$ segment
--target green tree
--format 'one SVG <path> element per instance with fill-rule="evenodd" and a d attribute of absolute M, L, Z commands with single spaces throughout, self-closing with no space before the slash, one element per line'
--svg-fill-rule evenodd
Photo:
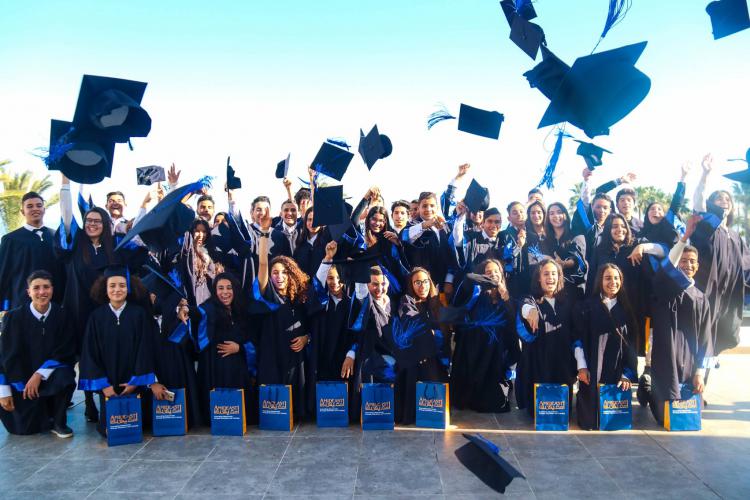
<path fill-rule="evenodd" d="M 750 184 L 738 183 L 734 183 L 732 190 L 732 194 L 735 207 L 735 229 L 739 232 L 740 236 L 744 238 L 746 243 L 750 244 L 750 214 L 748 214 L 748 206 L 750 206 Z"/>
<path fill-rule="evenodd" d="M 0 182 L 3 186 L 0 190 L 0 222 L 2 233 L 13 231 L 23 224 L 23 217 L 21 213 L 21 200 L 24 194 L 33 190 L 43 196 L 53 185 L 49 174 L 40 179 L 35 177 L 31 169 L 18 172 L 9 169 L 10 160 L 0 160 Z M 55 194 L 46 201 L 47 207 L 57 204 L 59 200 L 59 194 Z"/>
<path fill-rule="evenodd" d="M 583 182 L 578 182 L 569 190 L 572 194 L 569 200 L 569 206 L 568 208 L 571 213 L 574 211 L 576 203 L 577 203 L 579 198 L 580 198 L 583 187 Z"/>

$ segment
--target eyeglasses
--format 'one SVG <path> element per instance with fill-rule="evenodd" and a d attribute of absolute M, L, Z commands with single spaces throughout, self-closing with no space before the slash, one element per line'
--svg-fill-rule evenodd
<path fill-rule="evenodd" d="M 413 284 L 418 287 L 421 286 L 430 284 L 430 280 L 428 279 L 424 279 L 426 280 L 417 280 L 413 281 Z"/>
<path fill-rule="evenodd" d="M 96 225 L 94 226 L 102 225 L 103 223 L 103 221 L 99 219 L 94 219 L 86 218 L 84 222 L 88 225 Z"/>

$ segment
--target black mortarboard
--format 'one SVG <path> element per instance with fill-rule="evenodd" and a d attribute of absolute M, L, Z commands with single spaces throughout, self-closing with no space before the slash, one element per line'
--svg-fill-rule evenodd
<path fill-rule="evenodd" d="M 186 298 L 185 293 L 168 277 L 162 274 L 149 265 L 144 265 L 143 267 L 148 273 L 143 277 L 142 282 L 145 287 L 150 293 L 154 293 L 159 300 L 163 300 L 174 292 L 183 298 Z"/>
<path fill-rule="evenodd" d="M 463 104 L 461 104 L 458 122 L 458 130 L 480 136 L 493 139 L 498 139 L 502 123 L 504 119 L 504 115 L 496 111 L 488 111 Z"/>
<path fill-rule="evenodd" d="M 610 151 L 595 145 L 595 144 L 579 140 L 574 140 L 579 143 L 576 153 L 577 155 L 582 156 L 589 170 L 593 171 L 598 166 L 602 165 L 602 157 L 604 152 L 611 154 L 613 152 Z"/>
<path fill-rule="evenodd" d="M 103 140 L 98 132 L 90 130 L 77 130 L 71 128 L 72 123 L 59 120 L 51 120 L 49 153 L 45 161 L 49 169 L 61 171 L 68 178 L 81 184 L 95 184 L 110 176 L 112 167 L 115 146 L 114 142 Z"/>
<path fill-rule="evenodd" d="M 130 137 L 146 137 L 150 131 L 151 125 L 151 119 L 148 114 L 140 105 L 147 83 L 107 77 L 84 75 L 82 80 L 73 121 L 73 125 L 78 129 L 87 129 L 92 128 L 101 132 L 110 140 L 116 142 L 128 142 Z"/>
<path fill-rule="evenodd" d="M 289 170 L 290 154 L 288 154 L 286 158 L 278 163 L 276 168 L 275 175 L 276 178 L 281 179 L 286 178 Z"/>
<path fill-rule="evenodd" d="M 490 201 L 489 189 L 483 187 L 474 179 L 472 179 L 471 183 L 465 194 L 464 203 L 472 213 L 486 210 L 489 207 Z"/>
<path fill-rule="evenodd" d="M 356 283 L 370 283 L 370 269 L 377 265 L 377 259 L 380 258 L 380 254 L 366 254 L 362 253 L 354 256 L 353 258 L 339 259 L 333 259 L 330 261 L 323 261 L 327 264 L 334 264 L 342 268 L 345 275 L 342 279 L 345 283 L 351 284 Z"/>
<path fill-rule="evenodd" d="M 511 482 L 514 477 L 525 478 L 517 469 L 500 456 L 500 447 L 478 434 L 469 434 L 463 433 L 462 435 L 470 442 L 455 450 L 455 454 L 459 461 L 488 486 L 498 492 L 504 493 L 506 488 Z"/>
<path fill-rule="evenodd" d="M 609 134 L 609 128 L 630 113 L 646 96 L 650 89 L 650 79 L 633 66 L 644 50 L 647 42 L 642 42 L 578 58 L 570 69 L 550 51 L 542 45 L 543 62 L 524 74 L 531 86 L 539 89 L 551 102 L 540 122 L 538 128 L 566 121 L 581 129 L 590 137 Z"/>
<path fill-rule="evenodd" d="M 337 185 L 338 186 L 320 187 L 315 190 L 313 196 L 313 205 L 314 209 L 313 216 L 313 227 L 340 224 L 345 220 L 345 213 L 343 197 L 343 186 Z"/>
<path fill-rule="evenodd" d="M 318 152 L 312 163 L 312 169 L 325 175 L 340 181 L 345 173 L 354 155 L 346 149 L 337 146 L 328 142 L 324 142 Z"/>
<path fill-rule="evenodd" d="M 168 194 L 150 211 L 140 219 L 117 245 L 116 250 L 126 246 L 135 236 L 139 236 L 143 242 L 151 251 L 156 252 L 178 248 L 180 239 L 189 228 L 195 218 L 195 212 L 181 201 L 186 195 L 199 191 L 203 188 L 210 187 L 210 183 L 204 178 L 196 182 L 176 188 Z"/>
<path fill-rule="evenodd" d="M 711 20 L 713 36 L 715 40 L 728 36 L 748 28 L 750 28 L 750 16 L 748 12 L 747 0 L 718 0 L 707 4 L 706 11 Z"/>
<path fill-rule="evenodd" d="M 535 60 L 538 52 L 541 45 L 545 43 L 545 37 L 544 32 L 539 25 L 532 23 L 520 16 L 516 15 L 511 26 L 510 39 L 524 52 L 530 57 Z"/>
<path fill-rule="evenodd" d="M 163 167 L 155 165 L 136 168 L 137 174 L 137 184 L 149 186 L 153 184 L 153 183 L 162 182 L 166 180 L 165 172 Z"/>
<path fill-rule="evenodd" d="M 104 269 L 103 274 L 105 278 L 116 277 L 114 276 L 124 277 L 129 280 L 130 275 L 129 270 L 127 266 L 117 264 L 113 264 L 108 266 Z"/>
<path fill-rule="evenodd" d="M 366 136 L 362 130 L 360 130 L 360 141 L 358 151 L 369 170 L 373 167 L 377 160 L 388 157 L 392 152 L 392 144 L 389 138 L 385 135 L 379 133 L 376 124 Z"/>
<path fill-rule="evenodd" d="M 502 0 L 500 4 L 502 8 L 509 25 L 511 26 L 515 18 L 519 16 L 526 20 L 530 20 L 536 18 L 537 16 L 531 0 Z"/>
<path fill-rule="evenodd" d="M 238 189 L 242 188 L 242 183 L 240 178 L 235 175 L 235 171 L 230 163 L 230 157 L 227 158 L 226 175 L 227 189 L 230 190 Z"/>
<path fill-rule="evenodd" d="M 750 184 L 750 147 L 746 152 L 745 159 L 733 159 L 729 161 L 743 161 L 747 164 L 747 168 L 744 170 L 727 174 L 724 174 L 725 177 L 731 180 L 742 183 Z"/>

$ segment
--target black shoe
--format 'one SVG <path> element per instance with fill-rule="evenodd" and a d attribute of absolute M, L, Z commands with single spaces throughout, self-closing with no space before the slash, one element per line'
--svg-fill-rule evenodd
<path fill-rule="evenodd" d="M 98 422 L 99 415 L 98 411 L 94 405 L 90 406 L 89 408 L 87 404 L 87 407 L 85 411 L 85 415 L 86 421 L 90 423 L 94 423 Z"/>
<path fill-rule="evenodd" d="M 51 430 L 53 434 L 60 438 L 69 438 L 73 436 L 73 430 L 66 425 L 54 425 Z"/>
<path fill-rule="evenodd" d="M 651 398 L 651 379 L 650 374 L 644 373 L 639 379 L 637 393 L 636 392 L 637 399 L 641 407 L 647 407 L 649 402 Z"/>

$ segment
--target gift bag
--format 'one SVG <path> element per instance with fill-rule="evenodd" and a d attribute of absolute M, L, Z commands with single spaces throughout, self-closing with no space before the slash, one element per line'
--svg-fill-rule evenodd
<path fill-rule="evenodd" d="M 187 426 L 185 390 L 183 387 L 178 389 L 168 389 L 175 394 L 174 401 L 160 400 L 153 399 L 152 410 L 153 436 L 179 436 L 187 434 Z"/>
<path fill-rule="evenodd" d="M 348 406 L 348 382 L 317 382 L 316 387 L 317 411 L 317 423 L 318 427 L 348 427 L 349 423 Z"/>
<path fill-rule="evenodd" d="M 214 388 L 210 394 L 211 418 L 211 433 L 214 435 L 226 435 L 243 436 L 246 430 L 246 420 L 244 398 L 244 389 L 224 388 Z"/>
<path fill-rule="evenodd" d="M 368 383 L 361 385 L 361 397 L 362 401 L 361 414 L 361 424 L 363 430 L 394 430 L 394 393 L 392 384 L 384 383 Z"/>
<path fill-rule="evenodd" d="M 143 441 L 142 428 L 141 395 L 130 395 L 128 396 L 120 396 L 105 399 L 106 427 L 107 442 L 109 446 L 114 446 L 135 443 L 139 443 Z"/>
<path fill-rule="evenodd" d="M 270 430 L 291 431 L 293 428 L 293 422 L 292 389 L 291 385 L 264 385 L 259 386 L 259 428 L 265 430 Z"/>
<path fill-rule="evenodd" d="M 569 387 L 564 384 L 535 384 L 534 389 L 535 411 L 534 409 L 535 425 L 536 431 L 567 431 L 569 418 Z"/>
<path fill-rule="evenodd" d="M 440 429 L 446 429 L 450 423 L 449 402 L 449 386 L 447 383 L 425 382 L 417 382 L 416 387 L 416 427 L 422 427 Z"/>
<path fill-rule="evenodd" d="M 630 390 L 624 391 L 615 384 L 599 384 L 599 430 L 605 431 L 628 430 L 632 429 L 632 393 Z"/>
<path fill-rule="evenodd" d="M 702 400 L 700 394 L 693 394 L 691 385 L 687 384 L 681 384 L 681 399 L 666 401 L 664 413 L 664 428 L 670 431 L 697 431 L 701 430 L 701 418 Z"/>

